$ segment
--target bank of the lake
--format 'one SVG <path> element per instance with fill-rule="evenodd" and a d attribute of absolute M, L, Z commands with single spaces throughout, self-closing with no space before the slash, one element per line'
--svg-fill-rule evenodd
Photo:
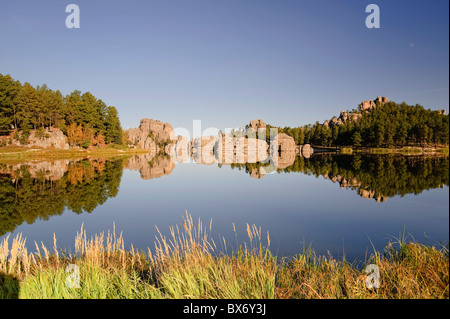
<path fill-rule="evenodd" d="M 119 156 L 142 154 L 147 154 L 149 150 L 116 146 L 99 147 L 91 149 L 73 148 L 68 149 L 48 148 L 31 148 L 19 146 L 5 146 L 0 148 L 0 161 L 5 163 L 16 162 L 24 162 L 32 160 L 47 160 L 70 159 L 74 159 L 87 157 L 104 158 Z"/>
<path fill-rule="evenodd" d="M 54 247 L 50 248 L 36 244 L 36 253 L 28 253 L 24 239 L 20 234 L 11 240 L 7 236 L 0 245 L 0 298 L 134 298 L 257 299 L 328 298 L 341 299 L 449 299 L 449 247 L 436 247 L 415 243 L 403 237 L 388 243 L 383 252 L 375 251 L 364 260 L 351 263 L 343 258 L 338 260 L 330 256 L 318 256 L 311 248 L 305 248 L 299 255 L 280 259 L 270 253 L 270 236 L 262 234 L 260 228 L 247 225 L 248 242 L 237 251 L 225 254 L 219 250 L 207 231 L 212 224 L 195 223 L 187 214 L 182 224 L 171 229 L 171 238 L 160 237 L 156 239 L 154 252 L 137 251 L 132 247 L 125 249 L 122 234 L 116 235 L 114 231 L 88 238 L 82 227 L 75 240 L 76 251 L 73 255 L 58 248 L 55 237 Z M 368 264 L 376 272 L 366 273 Z"/>
<path fill-rule="evenodd" d="M 436 148 L 430 147 L 412 147 L 390 148 L 370 148 L 366 147 L 362 148 L 358 148 L 350 146 L 347 147 L 333 148 L 324 147 L 322 148 L 314 146 L 315 152 L 335 152 L 343 154 L 378 154 L 376 155 L 385 154 L 413 155 L 449 155 L 449 147 L 440 147 Z"/>

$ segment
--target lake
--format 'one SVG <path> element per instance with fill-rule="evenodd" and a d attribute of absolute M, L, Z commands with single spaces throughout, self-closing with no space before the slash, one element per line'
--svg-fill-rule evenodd
<path fill-rule="evenodd" d="M 309 246 L 318 253 L 339 258 L 345 255 L 348 260 L 363 259 L 376 249 L 382 251 L 388 240 L 396 241 L 403 233 L 419 242 L 436 245 L 449 245 L 449 156 L 350 155 L 314 154 L 308 158 L 297 156 L 293 164 L 283 169 L 271 169 L 265 164 L 204 165 L 191 162 L 175 163 L 167 156 L 138 155 L 113 159 L 93 159 L 41 161 L 18 164 L 0 163 L 0 240 L 10 233 L 21 233 L 26 237 L 29 250 L 34 251 L 34 241 L 52 247 L 54 233 L 59 247 L 72 251 L 76 234 L 83 224 L 88 235 L 111 231 L 122 232 L 126 245 L 146 250 L 153 247 L 157 228 L 169 238 L 169 227 L 181 224 L 186 211 L 196 222 L 199 218 L 208 229 L 211 222 L 211 235 L 221 250 L 229 252 L 237 249 L 247 239 L 247 225 L 261 227 L 264 245 L 267 232 L 270 236 L 270 251 L 281 257 L 288 257 L 301 252 Z"/>

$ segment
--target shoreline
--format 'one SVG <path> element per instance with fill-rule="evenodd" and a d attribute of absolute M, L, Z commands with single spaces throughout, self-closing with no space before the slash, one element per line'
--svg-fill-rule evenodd
<path fill-rule="evenodd" d="M 32 160 L 46 160 L 69 159 L 93 157 L 99 157 L 106 158 L 118 156 L 124 156 L 140 154 L 146 154 L 150 152 L 149 150 L 141 149 L 132 149 L 108 147 L 94 149 L 90 150 L 73 148 L 69 149 L 43 148 L 29 148 L 17 146 L 5 146 L 0 148 L 0 161 L 5 162 L 24 162 Z"/>
<path fill-rule="evenodd" d="M 54 236 L 54 246 L 49 248 L 36 244 L 36 252 L 32 253 L 27 251 L 25 238 L 19 233 L 12 240 L 12 246 L 8 235 L 0 244 L 0 280 L 4 282 L 0 287 L 0 299 L 22 298 L 29 299 L 43 298 L 48 299 L 82 299 L 86 298 L 103 299 L 127 298 L 134 299 L 406 299 L 414 298 L 427 299 L 449 299 L 449 246 L 436 247 L 409 241 L 403 236 L 387 244 L 383 252 L 375 251 L 365 260 L 350 262 L 343 257 L 336 259 L 331 256 L 318 255 L 309 247 L 289 258 L 281 258 L 271 254 L 269 234 L 266 239 L 259 227 L 247 225 L 248 242 L 230 254 L 220 251 L 201 222 L 195 223 L 187 213 L 182 225 L 170 228 L 171 235 L 167 238 L 160 233 L 154 242 L 155 252 L 135 250 L 131 244 L 130 250 L 125 249 L 122 234 L 116 236 L 115 231 L 87 237 L 83 226 L 75 239 L 75 255 L 58 249 Z M 366 270 L 370 268 L 378 272 L 376 281 L 367 282 L 371 275 Z M 68 284 L 68 279 L 77 279 L 72 286 Z"/>
<path fill-rule="evenodd" d="M 350 154 L 373 154 L 375 155 L 382 154 L 417 155 L 449 155 L 449 148 L 448 146 L 433 148 L 435 147 L 421 147 L 415 146 L 396 148 L 388 148 L 366 147 L 362 147 L 356 148 L 351 146 L 343 147 L 324 147 L 311 145 L 314 149 L 315 154 L 322 153 Z"/>

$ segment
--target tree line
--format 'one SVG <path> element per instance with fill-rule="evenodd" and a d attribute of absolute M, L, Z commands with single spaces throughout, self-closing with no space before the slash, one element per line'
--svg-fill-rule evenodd
<path fill-rule="evenodd" d="M 86 212 L 91 213 L 94 209 L 103 204 L 110 198 L 117 196 L 123 170 L 123 159 L 111 161 L 95 160 L 91 161 L 86 160 L 70 163 L 67 171 L 62 178 L 58 180 L 46 179 L 42 177 L 31 177 L 27 167 L 23 166 L 15 174 L 14 179 L 6 174 L 0 174 L 0 237 L 8 232 L 12 232 L 23 223 L 33 224 L 37 219 L 48 220 L 51 216 L 63 214 L 67 209 L 77 214 Z"/>
<path fill-rule="evenodd" d="M 318 122 L 294 128 L 288 127 L 278 128 L 279 132 L 284 133 L 294 138 L 296 144 L 309 144 L 328 147 L 339 146 L 370 147 L 390 147 L 444 145 L 449 145 L 449 116 L 441 114 L 440 112 L 427 109 L 420 105 L 408 105 L 404 102 L 400 104 L 389 102 L 368 112 L 362 112 L 360 118 L 355 121 L 347 121 L 343 124 L 332 126 L 323 125 Z M 269 142 L 269 129 L 274 126 L 267 125 L 267 138 Z M 355 110 L 351 112 L 359 112 Z"/>
<path fill-rule="evenodd" d="M 449 186 L 449 156 L 397 156 L 393 154 L 379 155 L 339 155 L 327 153 L 313 156 L 309 158 L 297 157 L 292 165 L 283 169 L 276 169 L 278 173 L 300 173 L 317 177 L 323 176 L 330 180 L 337 180 L 343 186 L 350 187 L 359 192 L 366 190 L 373 193 L 373 198 L 384 197 L 404 196 L 408 194 L 419 194 L 425 190 L 438 188 L 444 185 Z M 231 169 L 243 169 L 249 176 L 254 170 L 259 171 L 262 166 L 266 171 L 270 171 L 270 163 L 263 163 L 230 164 Z"/>
<path fill-rule="evenodd" d="M 122 130 L 117 110 L 114 106 L 109 106 L 89 92 L 83 93 L 76 90 L 67 95 L 63 95 L 59 90 L 54 91 L 45 84 L 34 87 L 28 82 L 22 84 L 8 75 L 0 75 L 0 134 L 6 135 L 15 130 L 15 139 L 21 138 L 21 143 L 26 141 L 31 129 L 37 130 L 41 134 L 45 128 L 49 129 L 58 128 L 67 136 L 70 145 L 86 147 L 112 143 L 117 144 L 122 144 Z"/>

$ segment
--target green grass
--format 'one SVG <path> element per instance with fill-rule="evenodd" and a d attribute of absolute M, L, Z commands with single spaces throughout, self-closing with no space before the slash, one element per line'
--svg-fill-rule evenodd
<path fill-rule="evenodd" d="M 164 298 L 226 299 L 305 298 L 332 299 L 449 298 L 449 256 L 447 247 L 434 248 L 403 239 L 389 242 L 383 252 L 375 252 L 365 260 L 351 263 L 344 259 L 338 260 L 328 256 L 318 256 L 310 247 L 292 258 L 279 259 L 270 253 L 270 236 L 264 240 L 260 228 L 247 225 L 248 241 L 236 251 L 227 254 L 219 250 L 210 235 L 211 222 L 207 228 L 199 221 L 195 224 L 190 216 L 186 215 L 181 226 L 171 227 L 169 239 L 160 234 L 155 242 L 154 253 L 135 250 L 132 246 L 125 251 L 122 235 L 116 236 L 115 232 L 87 237 L 82 227 L 75 240 L 75 255 L 58 250 L 55 242 L 51 249 L 36 244 L 36 253 L 28 253 L 24 240 L 19 233 L 10 244 L 7 236 L 0 245 L 0 298 L 90 298 L 101 299 L 132 298 L 159 299 Z M 380 271 L 380 289 L 366 289 L 364 268 L 369 264 L 376 264 Z M 71 263 L 79 268 L 79 288 L 72 288 L 66 284 L 69 274 L 65 269 Z M 223 239 L 223 246 L 227 248 L 227 242 Z"/>

